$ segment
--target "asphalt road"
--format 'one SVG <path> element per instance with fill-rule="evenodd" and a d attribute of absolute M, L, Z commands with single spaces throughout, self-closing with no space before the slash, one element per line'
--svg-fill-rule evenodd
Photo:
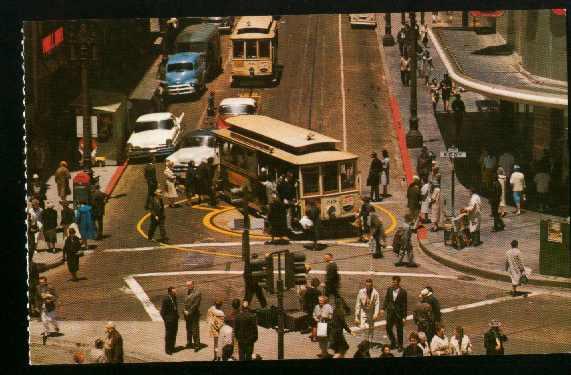
<path fill-rule="evenodd" d="M 279 64 L 283 66 L 281 80 L 276 87 L 259 89 L 261 96 L 261 113 L 340 139 L 342 148 L 344 135 L 348 150 L 359 155 L 359 168 L 365 181 L 372 151 L 388 150 L 392 161 L 390 198 L 386 205 L 400 218 L 404 205 L 404 187 L 400 182 L 403 174 L 394 132 L 390 124 L 388 96 L 376 32 L 369 29 L 351 29 L 346 15 L 341 15 L 341 30 L 338 15 L 283 16 L 280 22 Z M 157 248 L 145 251 L 114 251 L 110 250 L 155 246 L 138 232 L 137 226 L 145 214 L 144 205 L 146 190 L 142 165 L 133 164 L 128 167 L 108 203 L 104 231 L 107 238 L 97 242 L 93 252 L 82 258 L 79 275 L 87 278 L 77 283 L 70 282 L 66 267 L 60 267 L 45 273 L 59 293 L 58 315 L 64 320 L 114 320 L 147 321 L 150 317 L 137 297 L 124 281 L 125 276 L 151 273 L 159 275 L 134 278 L 157 309 L 169 285 L 177 286 L 180 296 L 184 293 L 184 282 L 189 278 L 195 279 L 203 292 L 202 317 L 215 298 L 223 298 L 227 309 L 231 299 L 243 296 L 241 275 L 162 275 L 168 272 L 241 270 L 240 247 Z M 571 351 L 571 321 L 567 314 L 571 301 L 564 292 L 557 296 L 544 295 L 480 306 L 449 313 L 445 318 L 449 335 L 456 324 L 464 325 L 467 333 L 480 340 L 490 318 L 495 317 L 504 320 L 513 339 L 511 344 L 517 352 Z M 417 260 L 421 266 L 415 269 L 393 267 L 394 255 L 387 253 L 385 259 L 373 261 L 373 269 L 379 272 L 420 273 L 421 277 L 403 276 L 403 285 L 409 292 L 409 306 L 413 306 L 419 291 L 428 284 L 434 288 L 444 308 L 457 306 L 505 297 L 510 285 L 479 280 L 458 280 L 460 275 L 423 256 L 417 251 Z M 167 210 L 167 231 L 172 244 L 236 241 L 240 239 L 209 230 L 201 222 L 209 210 L 181 207 Z M 360 271 L 364 274 L 342 276 L 342 295 L 352 304 L 370 266 L 366 247 L 332 246 L 328 249 L 337 256 L 340 271 Z M 207 94 L 195 100 L 170 104 L 169 111 L 178 114 L 185 111 L 184 128 L 191 129 L 202 127 Z M 238 95 L 240 89 L 229 86 L 229 68 L 208 85 L 216 91 L 216 99 Z M 305 252 L 316 270 L 323 270 L 322 253 Z M 373 276 L 376 285 L 383 293 L 390 282 L 390 275 Z M 342 106 L 340 40 L 343 52 L 343 79 L 345 90 L 345 123 Z M 296 296 L 291 291 L 286 294 L 287 306 L 297 307 Z M 228 36 L 223 36 L 224 64 L 228 56 L 229 46 Z M 263 253 L 269 250 L 262 246 L 253 246 L 251 251 Z M 162 165 L 157 165 L 158 176 L 162 179 Z M 439 278 L 427 274 L 445 275 L 452 278 Z M 291 245 L 290 250 L 302 249 L 297 245 Z M 407 330 L 414 328 L 408 322 Z M 553 334 L 554 340 L 545 339 Z"/>

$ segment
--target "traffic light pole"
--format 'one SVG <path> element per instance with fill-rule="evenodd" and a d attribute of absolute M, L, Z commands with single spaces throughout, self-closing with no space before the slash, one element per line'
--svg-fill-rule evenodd
<path fill-rule="evenodd" d="M 284 326 L 284 296 L 284 282 L 281 275 L 281 252 L 278 252 L 278 271 L 277 288 L 278 310 L 278 360 L 284 359 L 284 333 L 285 335 Z"/>

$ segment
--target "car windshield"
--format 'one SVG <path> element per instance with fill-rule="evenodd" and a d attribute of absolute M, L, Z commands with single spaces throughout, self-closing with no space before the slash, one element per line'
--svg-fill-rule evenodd
<path fill-rule="evenodd" d="M 194 69 L 193 63 L 187 62 L 185 63 L 177 63 L 169 64 L 167 67 L 167 71 L 170 72 L 182 72 L 192 70 Z"/>
<path fill-rule="evenodd" d="M 212 145 L 214 141 L 214 137 L 202 136 L 190 136 L 183 138 L 183 139 L 180 146 L 182 148 L 197 147 L 206 146 L 213 147 Z"/>
<path fill-rule="evenodd" d="M 224 115 L 232 115 L 251 114 L 255 114 L 256 110 L 254 106 L 245 104 L 234 104 L 232 105 L 224 105 L 219 107 L 219 114 Z"/>
<path fill-rule="evenodd" d="M 172 129 L 175 125 L 173 120 L 171 119 L 165 119 L 167 120 L 153 121 L 146 121 L 138 122 L 136 123 L 134 131 L 135 133 L 140 132 L 151 130 L 160 129 Z"/>

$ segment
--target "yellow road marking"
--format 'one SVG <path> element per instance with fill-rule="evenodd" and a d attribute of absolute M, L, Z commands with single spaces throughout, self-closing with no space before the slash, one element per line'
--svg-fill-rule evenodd
<path fill-rule="evenodd" d="M 241 237 L 242 233 L 224 229 L 214 224 L 213 221 L 216 216 L 229 211 L 237 209 L 232 206 L 223 206 L 220 208 L 212 208 L 204 206 L 192 206 L 192 208 L 211 212 L 205 215 L 202 222 L 206 229 L 230 236 L 237 237 Z M 160 247 L 175 249 L 189 252 L 193 252 L 218 256 L 241 258 L 241 255 L 221 252 L 214 252 L 206 250 L 182 248 L 174 245 L 159 243 Z M 390 226 L 385 230 L 385 234 L 389 235 L 395 230 L 398 223 L 396 216 L 389 210 L 379 204 L 373 206 L 385 213 L 389 218 L 391 222 Z M 142 224 L 150 217 L 150 213 L 146 213 L 139 221 L 136 226 L 136 228 L 140 235 L 146 239 L 148 239 L 148 237 L 142 228 Z M 249 238 L 258 239 L 271 239 L 271 237 L 267 236 L 251 234 Z M 338 242 L 351 242 L 355 240 L 355 238 L 350 238 L 346 239 L 338 240 Z M 184 200 L 177 201 L 176 204 L 181 204 L 187 201 L 187 199 L 182 199 Z"/>
<path fill-rule="evenodd" d="M 243 256 L 235 254 L 222 252 L 214 252 L 206 250 L 194 249 L 184 248 L 159 242 L 159 246 L 162 248 L 167 248 L 179 250 L 187 252 L 192 252 L 210 255 L 217 256 L 237 258 L 241 258 Z M 139 234 L 146 239 L 148 239 L 147 235 L 142 228 L 142 224 L 150 217 L 150 213 L 146 213 L 137 223 L 136 228 Z M 207 210 L 212 210 L 217 211 L 216 209 L 204 207 L 200 209 Z M 186 201 L 186 199 L 175 203 L 179 204 Z M 228 210 L 230 208 L 224 208 L 224 210 Z"/>
<path fill-rule="evenodd" d="M 395 215 L 389 210 L 382 206 L 377 204 L 373 204 L 374 207 L 377 208 L 382 211 L 389 216 L 390 220 L 391 220 L 391 224 L 385 231 L 385 235 L 389 235 L 390 234 L 395 230 L 398 223 L 398 221 Z"/>

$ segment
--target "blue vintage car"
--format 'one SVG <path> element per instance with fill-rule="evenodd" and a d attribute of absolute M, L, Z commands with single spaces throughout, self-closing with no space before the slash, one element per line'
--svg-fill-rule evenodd
<path fill-rule="evenodd" d="M 206 88 L 206 58 L 203 53 L 189 52 L 184 52 L 171 55 L 169 55 L 164 71 L 163 89 L 166 96 L 173 96 L 197 94 L 203 92 Z"/>

